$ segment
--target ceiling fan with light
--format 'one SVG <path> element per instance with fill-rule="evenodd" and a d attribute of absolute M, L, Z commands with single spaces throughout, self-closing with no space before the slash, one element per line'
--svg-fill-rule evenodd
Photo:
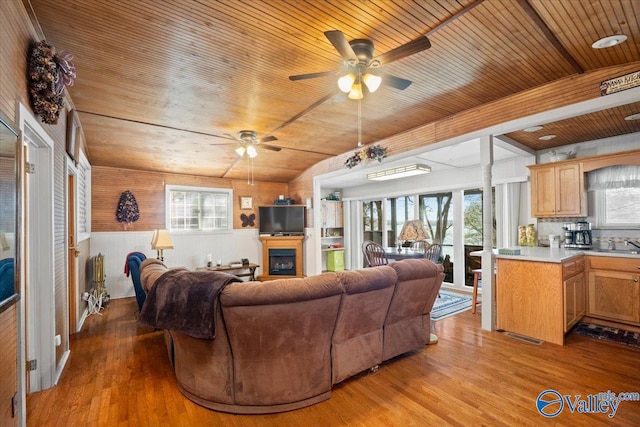
<path fill-rule="evenodd" d="M 341 91 L 348 94 L 350 99 L 362 99 L 363 95 L 362 86 L 366 86 L 369 92 L 374 92 L 383 84 L 401 90 L 406 89 L 412 82 L 408 80 L 378 71 L 380 67 L 432 47 L 429 39 L 425 36 L 420 37 L 374 58 L 374 47 L 373 42 L 367 39 L 355 39 L 349 42 L 341 31 L 331 30 L 323 33 L 339 53 L 344 61 L 346 73 L 338 79 L 338 85 Z M 336 71 L 328 71 L 306 74 L 288 76 L 291 81 L 338 75 Z"/>
<path fill-rule="evenodd" d="M 242 157 L 246 153 L 251 158 L 257 157 L 257 151 L 256 147 L 259 147 L 276 152 L 281 151 L 281 147 L 265 144 L 263 143 L 268 142 L 275 141 L 278 139 L 274 136 L 268 136 L 258 139 L 257 136 L 257 132 L 252 130 L 242 130 L 238 132 L 238 136 L 236 136 L 226 133 L 224 135 L 239 142 L 239 146 L 235 150 L 238 155 Z"/>

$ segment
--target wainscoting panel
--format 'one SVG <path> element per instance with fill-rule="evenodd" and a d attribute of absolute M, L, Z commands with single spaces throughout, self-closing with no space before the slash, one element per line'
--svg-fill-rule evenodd
<path fill-rule="evenodd" d="M 192 269 L 206 265 L 208 254 L 211 254 L 214 264 L 218 258 L 225 264 L 234 261 L 238 261 L 242 258 L 248 258 L 250 262 L 261 264 L 262 247 L 258 237 L 258 230 L 253 229 L 235 230 L 223 233 L 190 234 L 182 233 L 172 233 L 171 238 L 175 249 L 164 251 L 164 262 L 169 267 L 177 267 L 182 266 Z M 91 256 L 103 253 L 105 262 L 106 288 L 112 299 L 134 296 L 134 291 L 131 278 L 124 275 L 124 267 L 127 253 L 137 251 L 141 252 L 154 259 L 158 254 L 150 246 L 152 231 L 126 231 L 121 232 L 107 232 L 91 233 Z M 256 276 L 262 274 L 262 266 L 256 270 Z M 87 273 L 88 278 L 92 277 Z"/>

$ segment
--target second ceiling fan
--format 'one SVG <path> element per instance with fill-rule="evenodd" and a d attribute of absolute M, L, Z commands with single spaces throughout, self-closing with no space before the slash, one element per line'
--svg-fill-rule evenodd
<path fill-rule="evenodd" d="M 281 147 L 265 144 L 263 143 L 267 142 L 276 141 L 276 137 L 271 135 L 258 139 L 257 136 L 257 132 L 252 130 L 242 130 L 238 132 L 238 136 L 236 136 L 226 133 L 224 135 L 235 140 L 241 144 L 235 150 L 238 155 L 242 157 L 246 153 L 251 158 L 257 157 L 257 152 L 256 147 L 259 146 L 265 149 L 278 152 L 281 151 Z"/>
<path fill-rule="evenodd" d="M 422 36 L 374 58 L 374 47 L 373 42 L 367 39 L 355 39 L 349 42 L 341 31 L 331 30 L 323 33 L 340 54 L 348 72 L 338 79 L 338 85 L 341 91 L 348 94 L 350 99 L 361 99 L 363 95 L 362 89 L 363 83 L 370 92 L 374 92 L 382 84 L 401 90 L 406 89 L 412 81 L 384 73 L 377 70 L 382 66 L 430 48 L 431 44 L 426 36 Z M 337 75 L 337 71 L 328 71 L 313 73 L 289 76 L 292 81 Z"/>

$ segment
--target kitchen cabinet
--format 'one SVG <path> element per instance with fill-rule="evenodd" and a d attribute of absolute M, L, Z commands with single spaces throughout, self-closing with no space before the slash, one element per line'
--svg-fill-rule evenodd
<path fill-rule="evenodd" d="M 525 336 L 561 345 L 564 343 L 564 334 L 585 315 L 585 304 L 584 257 L 579 255 L 560 262 L 549 262 L 496 258 L 496 306 L 497 328 Z"/>
<path fill-rule="evenodd" d="M 570 162 L 566 163 L 535 165 L 528 166 L 531 172 L 531 201 L 532 217 L 569 217 L 586 216 L 586 199 L 583 168 L 581 163 Z"/>
<path fill-rule="evenodd" d="M 574 276 L 563 281 L 564 303 L 564 311 L 565 315 L 564 332 L 568 332 L 571 328 L 583 318 L 586 313 L 586 291 L 585 276 L 583 272 L 582 272 Z"/>
<path fill-rule="evenodd" d="M 323 200 L 321 206 L 321 228 L 343 228 L 343 203 L 340 201 L 335 201 Z"/>
<path fill-rule="evenodd" d="M 322 254 L 323 271 L 339 271 L 344 269 L 344 249 L 342 249 L 344 242 L 343 213 L 343 203 L 340 201 L 323 200 L 321 204 L 321 232 Z"/>
<path fill-rule="evenodd" d="M 640 325 L 640 259 L 634 258 L 604 257 L 590 256 L 588 260 L 588 299 L 587 316 L 636 325 Z"/>

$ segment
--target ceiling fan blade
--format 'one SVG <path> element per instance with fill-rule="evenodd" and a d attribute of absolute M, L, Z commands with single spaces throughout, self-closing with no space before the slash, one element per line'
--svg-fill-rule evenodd
<path fill-rule="evenodd" d="M 281 151 L 282 149 L 281 147 L 269 145 L 261 144 L 260 147 L 265 149 L 277 152 Z"/>
<path fill-rule="evenodd" d="M 431 44 L 429 40 L 425 35 L 418 38 L 398 47 L 380 55 L 376 58 L 381 64 L 385 65 L 427 49 L 431 47 Z"/>
<path fill-rule="evenodd" d="M 399 90 L 403 90 L 412 84 L 412 81 L 387 74 L 382 75 L 382 84 L 392 87 Z"/>
<path fill-rule="evenodd" d="M 245 142 L 243 140 L 234 135 L 228 133 L 224 133 L 223 135 L 228 138 L 233 139 L 235 141 Z"/>
<path fill-rule="evenodd" d="M 293 81 L 300 80 L 309 79 L 328 76 L 333 76 L 337 75 L 337 71 L 328 71 L 324 72 L 321 72 L 305 74 L 289 76 L 289 79 Z"/>
<path fill-rule="evenodd" d="M 261 143 L 275 141 L 278 139 L 274 136 L 270 135 L 265 137 L 264 137 L 257 140 L 258 143 Z"/>
<path fill-rule="evenodd" d="M 358 61 L 358 58 L 353 49 L 344 35 L 341 31 L 337 30 L 331 30 L 329 31 L 325 31 L 324 33 L 327 38 L 345 61 Z"/>

